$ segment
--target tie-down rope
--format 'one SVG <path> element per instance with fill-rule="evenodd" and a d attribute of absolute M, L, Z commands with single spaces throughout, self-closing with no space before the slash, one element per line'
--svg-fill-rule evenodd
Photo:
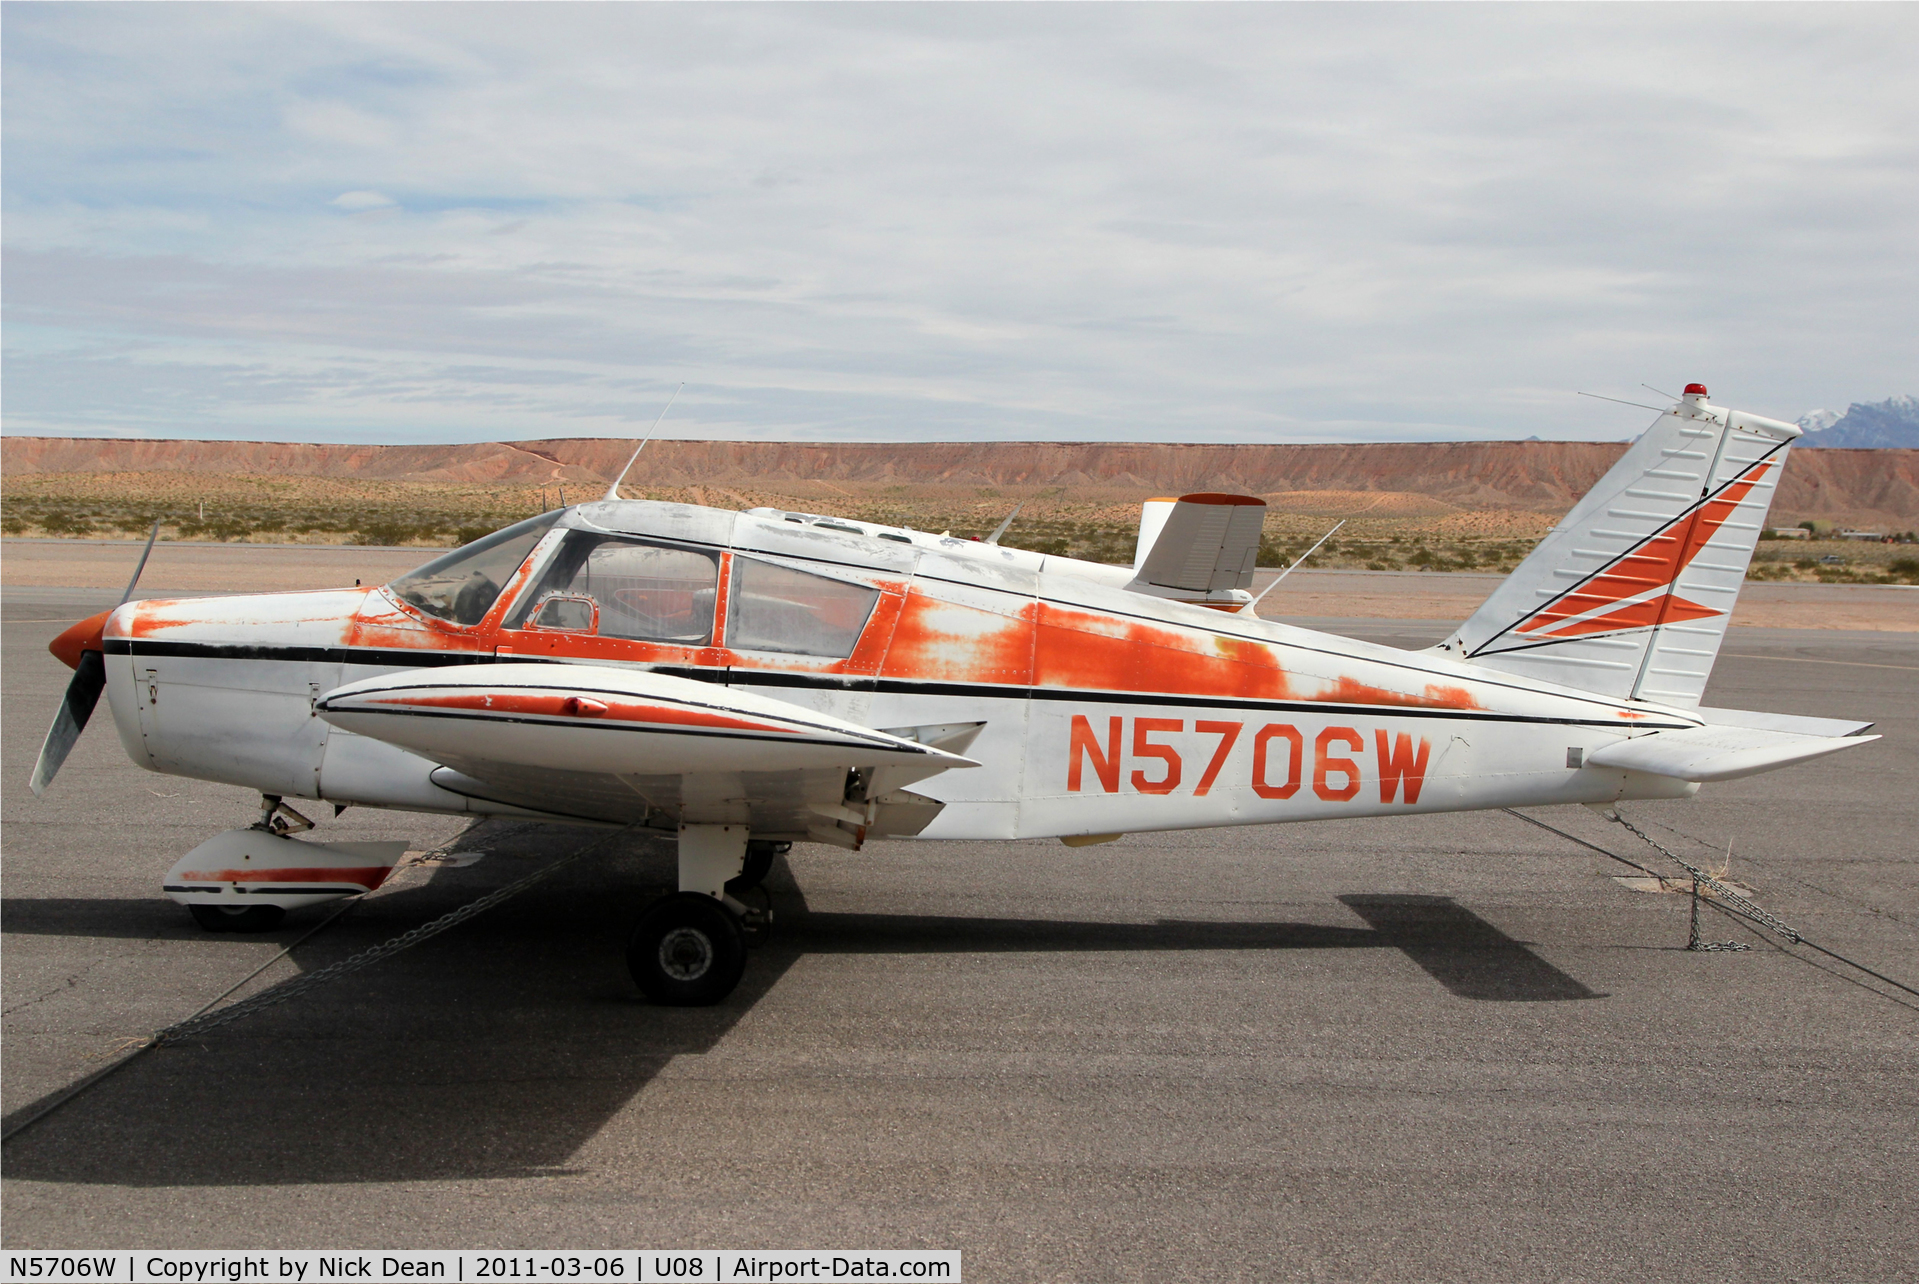
<path fill-rule="evenodd" d="M 1807 947 L 1918 998 L 1919 989 L 1894 979 L 1876 970 L 1814 942 L 1695 865 L 1668 849 L 1625 818 L 1615 808 L 1605 815 L 1685 869 L 1693 880 L 1693 923 L 1688 948 L 1701 950 L 1724 949 L 1731 943 L 1705 943 L 1699 941 L 1697 928 L 1698 890 L 1702 885 L 1714 891 L 1712 903 L 1725 912 L 1770 929 L 1794 944 Z M 1659 878 L 1654 871 L 1549 824 L 1510 808 L 1501 808 L 1505 813 L 1553 833 L 1576 844 Z"/>

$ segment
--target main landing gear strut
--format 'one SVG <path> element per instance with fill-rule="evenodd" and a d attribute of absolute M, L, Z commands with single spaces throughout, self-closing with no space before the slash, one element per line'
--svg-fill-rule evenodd
<path fill-rule="evenodd" d="M 719 1003 L 733 991 L 744 973 L 748 927 L 770 923 L 770 913 L 752 910 L 734 898 L 763 881 L 775 856 L 791 845 L 751 840 L 745 825 L 690 824 L 679 828 L 679 890 L 654 902 L 642 915 L 626 949 L 629 969 L 640 990 L 655 1003 L 674 1006 L 698 1006 Z"/>

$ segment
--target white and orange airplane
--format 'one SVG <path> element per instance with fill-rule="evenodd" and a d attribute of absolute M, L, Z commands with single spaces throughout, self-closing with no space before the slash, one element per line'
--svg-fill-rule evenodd
<path fill-rule="evenodd" d="M 1112 567 L 914 531 L 761 508 L 746 512 L 615 498 L 554 511 L 493 533 L 380 588 L 131 602 L 68 628 L 51 647 L 76 672 L 32 782 L 42 791 L 105 689 L 124 748 L 141 767 L 260 791 L 263 822 L 210 839 L 166 875 L 164 890 L 212 929 L 267 929 L 289 909 L 368 891 L 384 880 L 406 845 L 311 842 L 288 835 L 308 823 L 286 799 L 676 832 L 680 889 L 644 910 L 627 954 L 639 988 L 660 1003 L 714 1003 L 734 989 L 745 964 L 743 895 L 785 843 L 817 841 L 857 851 L 871 838 L 1105 840 L 1130 832 L 1693 795 L 1702 783 L 1761 772 L 1861 744 L 1868 725 L 1699 706 L 1796 426 L 1714 406 L 1692 386 L 1446 642 L 1417 654 L 1261 619 L 1248 608 L 1264 504 L 1250 497 L 1202 494 L 1147 505 L 1135 566 Z"/>

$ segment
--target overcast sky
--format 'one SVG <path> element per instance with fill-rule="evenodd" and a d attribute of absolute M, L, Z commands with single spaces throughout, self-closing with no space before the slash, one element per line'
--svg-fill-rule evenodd
<path fill-rule="evenodd" d="M 1919 390 L 1919 6 L 977 5 L 29 4 L 4 9 L 4 423 L 7 432 L 394 442 L 637 434 L 684 380 L 664 436 L 803 439 L 1380 440 L 1629 436 L 1651 416 L 1576 391 L 1647 401 L 1701 379 L 1721 402 L 1781 418 Z"/>

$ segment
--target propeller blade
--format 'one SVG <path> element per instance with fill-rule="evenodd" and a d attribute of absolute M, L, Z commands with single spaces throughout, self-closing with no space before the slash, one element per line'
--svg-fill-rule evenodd
<path fill-rule="evenodd" d="M 104 658 L 100 651 L 85 651 L 66 690 L 63 701 L 44 742 L 29 786 L 36 797 L 42 795 L 64 762 L 91 715 L 105 684 Z"/>
<path fill-rule="evenodd" d="M 151 555 L 164 516 L 155 518 L 148 540 L 120 601 L 121 606 L 130 600 Z"/>
<path fill-rule="evenodd" d="M 106 613 L 68 629 L 53 645 L 55 655 L 74 665 L 75 672 L 65 692 L 61 706 L 44 741 L 29 786 L 36 797 L 42 796 L 60 769 L 91 716 L 105 684 L 104 654 L 98 649 L 79 649 L 76 663 L 60 645 L 68 638 L 75 638 L 74 646 L 84 648 L 88 624 L 96 625 L 89 638 L 98 645 L 100 629 L 106 618 Z M 151 555 L 163 518 L 156 517 L 148 539 L 120 601 L 122 605 L 130 600 Z"/>

